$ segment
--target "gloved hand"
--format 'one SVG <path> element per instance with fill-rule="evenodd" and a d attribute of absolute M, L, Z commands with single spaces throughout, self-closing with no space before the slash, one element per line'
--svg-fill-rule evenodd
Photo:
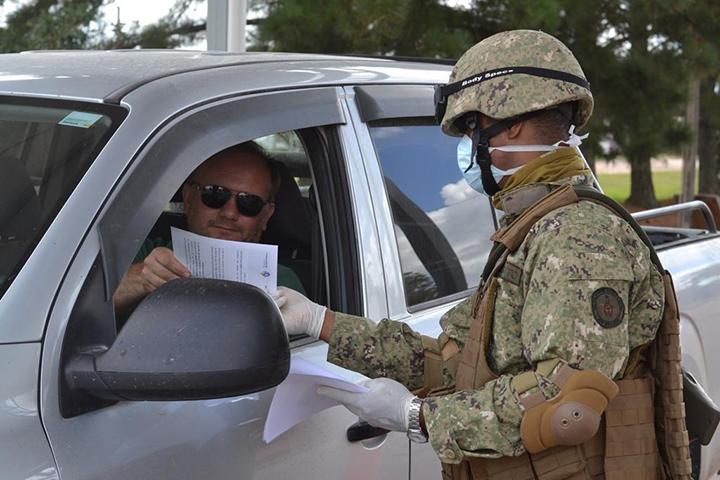
<path fill-rule="evenodd" d="M 362 385 L 368 388 L 369 392 L 359 393 L 346 391 L 324 386 L 317 389 L 317 393 L 333 399 L 343 404 L 353 413 L 371 425 L 393 431 L 406 432 L 408 428 L 408 416 L 411 402 L 415 397 L 403 384 L 388 378 L 377 378 L 363 382 Z"/>
<path fill-rule="evenodd" d="M 281 312 L 286 330 L 289 335 L 306 334 L 315 339 L 319 338 L 325 317 L 326 307 L 317 304 L 311 301 L 299 292 L 286 287 L 278 287 L 277 293 L 273 297 Z"/>

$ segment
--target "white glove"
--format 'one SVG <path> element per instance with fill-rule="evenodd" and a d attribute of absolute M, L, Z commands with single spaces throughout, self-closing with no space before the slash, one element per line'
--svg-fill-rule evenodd
<path fill-rule="evenodd" d="M 394 380 L 387 378 L 377 378 L 363 382 L 362 385 L 368 388 L 368 392 L 360 393 L 350 392 L 330 387 L 324 386 L 317 389 L 318 394 L 326 396 L 341 403 L 353 413 L 371 425 L 393 431 L 406 432 L 408 428 L 408 419 L 411 402 L 415 397 L 405 386 Z"/>
<path fill-rule="evenodd" d="M 286 287 L 278 287 L 277 293 L 273 297 L 281 312 L 287 333 L 291 335 L 306 334 L 315 339 L 319 338 L 325 317 L 326 307 L 317 304 L 311 301 L 299 292 Z"/>

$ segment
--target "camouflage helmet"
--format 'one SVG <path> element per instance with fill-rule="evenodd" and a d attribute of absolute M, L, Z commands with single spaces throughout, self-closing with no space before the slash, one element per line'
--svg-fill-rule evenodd
<path fill-rule="evenodd" d="M 495 119 L 507 119 L 529 112 L 547 109 L 568 102 L 577 102 L 572 121 L 578 129 L 585 125 L 593 110 L 593 97 L 583 71 L 571 51 L 555 37 L 540 31 L 524 30 L 515 30 L 496 34 L 481 41 L 465 52 L 455 65 L 450 78 L 450 83 L 436 90 L 436 105 L 441 122 L 441 128 L 448 135 L 463 136 L 455 122 L 468 112 L 478 112 Z"/>

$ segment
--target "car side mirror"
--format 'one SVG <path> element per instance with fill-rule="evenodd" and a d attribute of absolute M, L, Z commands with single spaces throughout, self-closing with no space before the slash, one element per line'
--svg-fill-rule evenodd
<path fill-rule="evenodd" d="M 209 279 L 187 278 L 168 282 L 146 297 L 132 314 L 110 348 L 100 355 L 80 354 L 71 359 L 65 370 L 66 380 L 72 390 L 80 390 L 94 397 L 111 400 L 189 400 L 228 397 L 253 393 L 278 385 L 288 375 L 290 358 L 288 340 L 279 310 L 270 296 L 256 287 L 235 282 Z"/>

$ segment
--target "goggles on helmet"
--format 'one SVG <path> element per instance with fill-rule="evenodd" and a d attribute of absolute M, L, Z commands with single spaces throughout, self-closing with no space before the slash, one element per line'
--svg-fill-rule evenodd
<path fill-rule="evenodd" d="M 447 108 L 447 100 L 450 95 L 469 87 L 474 86 L 492 79 L 513 74 L 523 74 L 569 82 L 590 90 L 590 85 L 588 81 L 581 77 L 565 72 L 544 68 L 524 66 L 515 66 L 495 69 L 476 74 L 456 82 L 444 85 L 436 85 L 434 94 L 435 110 L 435 117 L 437 122 L 441 123 Z"/>

